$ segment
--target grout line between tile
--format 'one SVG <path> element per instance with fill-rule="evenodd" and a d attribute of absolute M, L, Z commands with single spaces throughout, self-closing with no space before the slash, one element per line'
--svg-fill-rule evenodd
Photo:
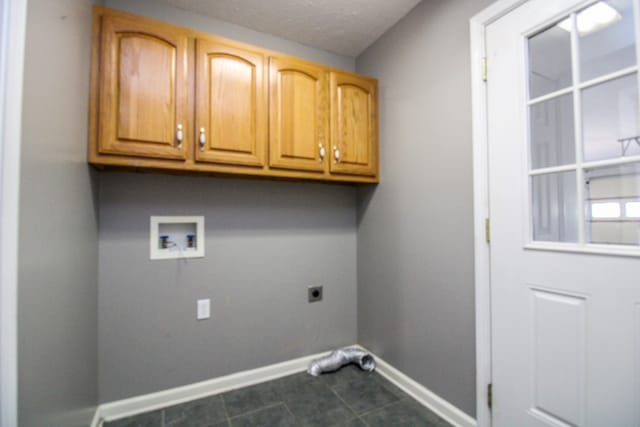
<path fill-rule="evenodd" d="M 284 405 L 286 406 L 284 402 L 280 401 L 281 402 L 277 402 L 249 411 L 228 418 L 229 422 L 240 417 L 251 415 L 260 411 L 276 407 L 280 405 Z"/>
<path fill-rule="evenodd" d="M 228 427 L 231 427 L 231 423 L 229 415 L 229 410 L 228 412 L 226 401 L 224 397 L 224 393 L 222 393 L 221 392 L 220 397 L 222 401 L 226 419 Z"/>
<path fill-rule="evenodd" d="M 402 391 L 403 396 L 399 396 L 389 388 L 385 384 L 383 381 L 379 381 L 383 378 L 377 378 L 374 376 L 363 378 L 355 381 L 350 384 L 368 381 L 372 381 L 384 389 L 388 392 L 393 396 L 394 400 L 380 406 L 370 409 L 359 414 L 349 405 L 344 400 L 334 388 L 339 387 L 336 385 L 332 386 L 328 386 L 336 395 L 364 424 L 368 426 L 368 422 L 367 424 L 362 417 L 363 416 L 388 406 L 406 399 L 411 397 Z"/>
<path fill-rule="evenodd" d="M 328 387 L 331 392 L 351 411 L 356 417 L 359 417 L 358 413 L 336 392 L 332 387 Z"/>
<path fill-rule="evenodd" d="M 299 423 L 298 418 L 296 417 L 284 401 L 283 404 L 283 405 L 287 411 L 293 418 L 297 426 Z"/>
<path fill-rule="evenodd" d="M 357 413 L 352 406 L 348 404 L 346 400 L 339 394 L 337 390 L 341 384 L 321 384 L 325 387 L 330 390 L 345 407 L 352 413 L 353 417 L 346 420 L 346 422 L 358 419 L 367 427 L 371 426 L 365 421 L 364 417 L 370 414 L 383 409 L 389 406 L 408 400 L 414 400 L 403 392 L 403 396 L 399 396 L 387 387 L 384 381 L 379 381 L 378 378 L 372 377 L 371 379 L 394 396 L 396 400 L 387 403 L 365 411 L 360 414 Z M 291 410 L 284 399 L 280 396 L 281 400 L 275 402 L 231 417 L 227 403 L 223 393 L 217 394 L 222 402 L 226 420 L 228 427 L 231 427 L 233 420 L 256 413 L 260 411 L 283 405 L 288 414 L 292 416 L 296 424 L 299 425 L 301 421 Z M 160 410 L 161 427 L 167 427 L 166 414 L 166 407 Z M 366 381 L 366 378 L 354 380 L 355 382 Z M 215 393 L 210 396 L 216 396 Z"/>
<path fill-rule="evenodd" d="M 410 396 L 406 396 L 393 401 L 371 409 L 363 412 L 364 413 L 357 415 L 360 417 L 371 414 L 372 413 L 385 408 L 392 405 L 397 404 L 408 399 L 411 399 Z"/>

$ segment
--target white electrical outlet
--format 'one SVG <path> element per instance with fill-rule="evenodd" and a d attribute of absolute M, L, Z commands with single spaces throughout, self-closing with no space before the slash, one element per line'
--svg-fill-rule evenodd
<path fill-rule="evenodd" d="M 200 299 L 202 300 L 197 300 L 197 320 L 202 320 L 210 318 L 210 299 Z"/>

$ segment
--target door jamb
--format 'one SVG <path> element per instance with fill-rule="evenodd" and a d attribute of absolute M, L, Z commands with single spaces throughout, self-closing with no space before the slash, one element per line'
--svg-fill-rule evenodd
<path fill-rule="evenodd" d="M 485 221 L 490 218 L 489 199 L 488 129 L 487 116 L 487 85 L 483 79 L 486 54 L 485 32 L 487 26 L 529 0 L 499 0 L 470 18 L 472 107 L 473 174 L 474 190 L 474 253 L 475 275 L 476 373 L 476 418 L 478 427 L 488 427 L 492 425 L 491 412 L 488 405 L 487 387 L 492 382 L 491 329 L 491 294 L 490 247 L 486 240 Z"/>
<path fill-rule="evenodd" d="M 27 0 L 8 0 L 0 3 L 0 191 L 0 265 L 0 426 L 18 426 L 17 323 L 18 238 L 20 158 L 22 115 L 22 102 Z"/>

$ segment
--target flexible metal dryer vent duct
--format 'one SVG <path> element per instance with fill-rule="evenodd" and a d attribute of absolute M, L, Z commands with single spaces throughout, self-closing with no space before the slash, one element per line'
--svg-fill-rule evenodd
<path fill-rule="evenodd" d="M 307 372 L 314 376 L 318 376 L 322 373 L 335 371 L 348 364 L 353 363 L 357 364 L 362 369 L 370 372 L 374 370 L 376 366 L 374 358 L 368 353 L 357 348 L 342 348 L 334 351 L 327 356 L 312 361 L 309 366 Z"/>

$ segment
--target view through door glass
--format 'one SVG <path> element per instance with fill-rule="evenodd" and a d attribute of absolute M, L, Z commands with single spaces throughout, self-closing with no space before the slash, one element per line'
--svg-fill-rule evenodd
<path fill-rule="evenodd" d="M 593 2 L 528 38 L 528 73 L 529 165 L 531 213 L 531 237 L 533 241 L 558 242 L 580 245 L 603 244 L 638 248 L 640 244 L 640 132 L 638 48 L 638 11 L 631 0 L 612 0 Z"/>

